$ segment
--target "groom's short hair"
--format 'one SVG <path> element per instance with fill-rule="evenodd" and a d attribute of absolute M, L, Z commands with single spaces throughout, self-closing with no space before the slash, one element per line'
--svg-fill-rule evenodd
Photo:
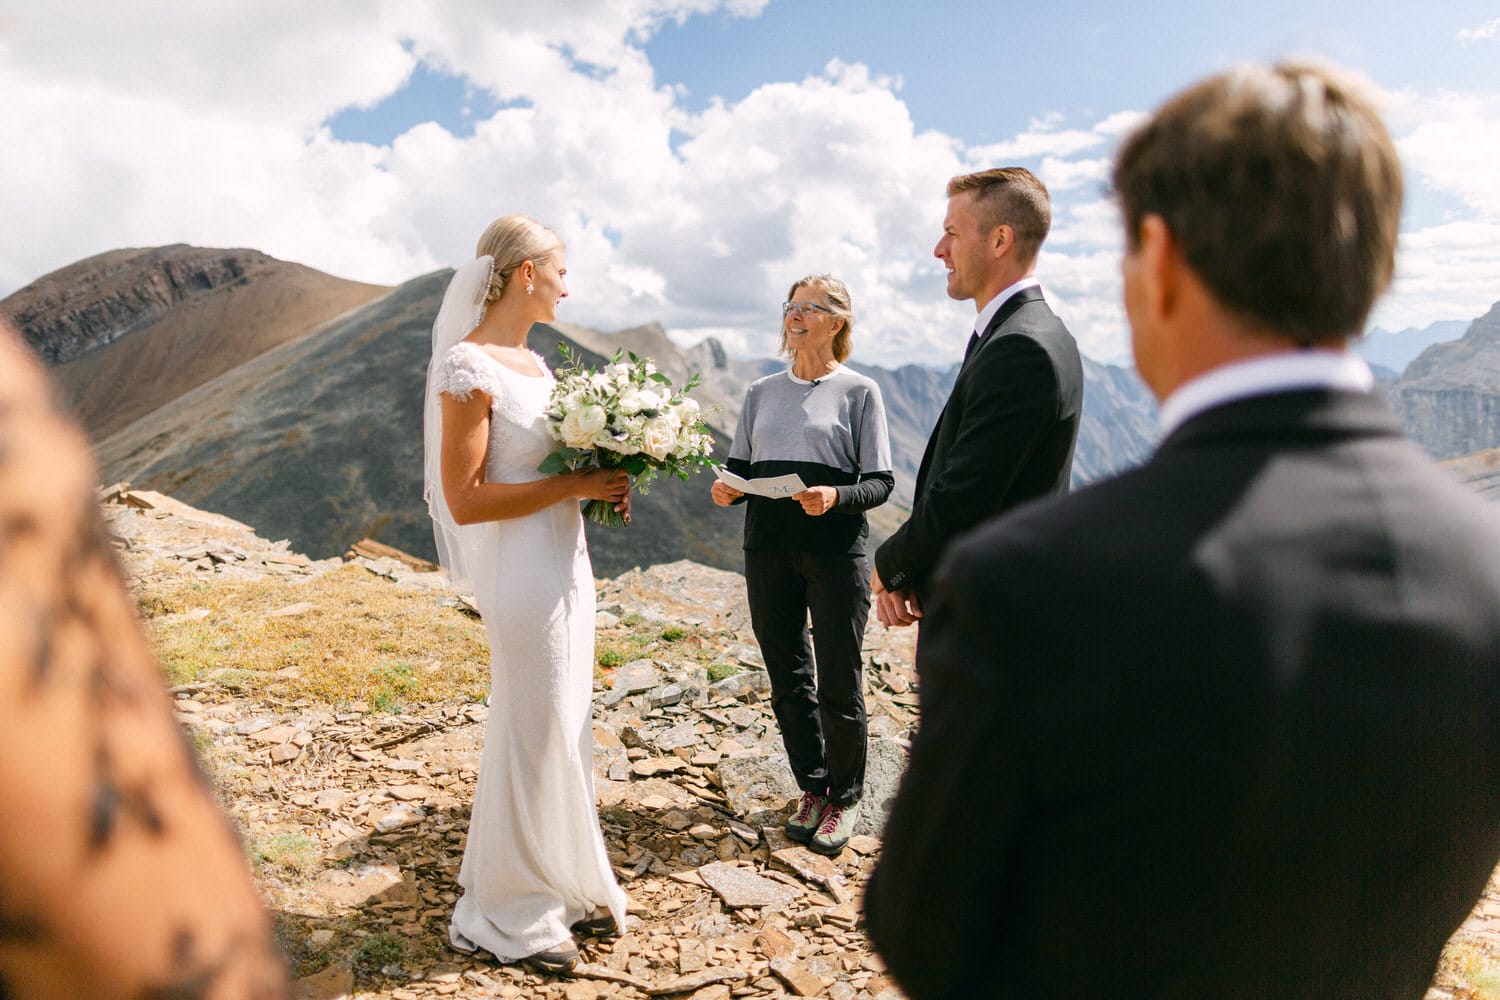
<path fill-rule="evenodd" d="M 1182 249 L 1186 261 L 1224 308 L 1256 326 L 1287 336 L 1304 345 L 1336 343 L 1361 333 L 1373 303 L 1391 282 L 1403 192 L 1402 175 L 1395 147 L 1379 116 L 1358 85 L 1329 69 L 1302 64 L 1250 65 L 1214 76 L 1175 96 L 1126 139 L 1116 159 L 1113 181 L 1131 248 L 1138 245 L 1142 217 L 1160 215 Z"/>
<path fill-rule="evenodd" d="M 1034 261 L 1050 229 L 1050 196 L 1043 182 L 1025 167 L 1003 167 L 953 177 L 946 186 L 949 198 L 964 192 L 973 192 L 981 224 L 987 231 L 1008 224 L 1014 232 L 1018 257 L 1025 264 Z"/>

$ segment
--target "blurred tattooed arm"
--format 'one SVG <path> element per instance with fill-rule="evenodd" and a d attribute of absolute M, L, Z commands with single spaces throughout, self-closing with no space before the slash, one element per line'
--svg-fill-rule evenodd
<path fill-rule="evenodd" d="M 0 321 L 0 812 L 0 998 L 285 998 L 286 971 L 235 832 L 217 806 L 175 722 L 164 682 L 135 618 L 95 501 L 95 471 L 81 432 L 57 411 L 50 382 L 13 330 Z"/>

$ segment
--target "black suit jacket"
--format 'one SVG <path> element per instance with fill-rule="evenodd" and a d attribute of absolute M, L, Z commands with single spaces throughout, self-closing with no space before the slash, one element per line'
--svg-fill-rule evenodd
<path fill-rule="evenodd" d="M 1307 390 L 1234 402 L 1195 417 L 1168 438 L 1147 466 L 1058 500 L 1026 506 L 955 543 L 933 586 L 918 644 L 923 715 L 866 899 L 870 938 L 911 997 L 1419 1000 L 1445 941 L 1470 910 L 1500 855 L 1500 516 L 1409 445 L 1381 401 L 1363 394 Z"/>
<path fill-rule="evenodd" d="M 1074 338 L 1046 303 L 1038 287 L 1020 290 L 998 310 L 961 368 L 948 401 L 930 437 L 917 475 L 911 516 L 876 552 L 875 561 L 882 583 L 889 589 L 922 588 L 949 541 L 990 517 L 1030 498 L 1067 491 L 1082 404 L 1083 380 L 1081 361 Z"/>

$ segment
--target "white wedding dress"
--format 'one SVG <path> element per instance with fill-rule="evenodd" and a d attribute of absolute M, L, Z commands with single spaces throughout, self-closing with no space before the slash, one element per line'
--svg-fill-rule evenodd
<path fill-rule="evenodd" d="M 591 698 L 594 661 L 595 591 L 578 502 L 570 499 L 524 517 L 484 525 L 483 564 L 474 567 L 474 590 L 492 652 L 490 709 L 468 836 L 458 881 L 465 893 L 454 908 L 449 937 L 462 950 L 482 947 L 503 961 L 514 961 L 567 942 L 571 925 L 602 905 L 624 929 L 626 900 L 612 872 L 598 823 L 593 780 Z M 539 356 L 536 361 L 544 376 L 527 377 L 502 364 L 473 343 L 459 342 L 445 356 L 435 378 L 438 390 L 465 401 L 477 390 L 491 397 L 487 482 L 516 483 L 539 479 L 538 465 L 556 445 L 547 432 L 544 410 L 555 381 Z"/>

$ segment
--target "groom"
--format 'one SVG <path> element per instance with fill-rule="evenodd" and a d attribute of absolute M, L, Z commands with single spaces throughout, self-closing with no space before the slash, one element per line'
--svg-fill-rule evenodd
<path fill-rule="evenodd" d="M 1034 272 L 1037 255 L 1050 227 L 1050 199 L 1043 183 L 1025 168 L 1009 167 L 956 177 L 949 182 L 944 232 L 933 253 L 947 266 L 947 295 L 956 300 L 973 299 L 978 313 L 962 367 L 921 460 L 910 519 L 877 549 L 870 583 L 879 621 L 888 626 L 908 626 L 921 617 L 920 593 L 948 542 L 981 522 L 1028 499 L 1067 491 L 1082 404 L 1083 380 L 1080 357 L 1073 337 L 1047 305 Z"/>

